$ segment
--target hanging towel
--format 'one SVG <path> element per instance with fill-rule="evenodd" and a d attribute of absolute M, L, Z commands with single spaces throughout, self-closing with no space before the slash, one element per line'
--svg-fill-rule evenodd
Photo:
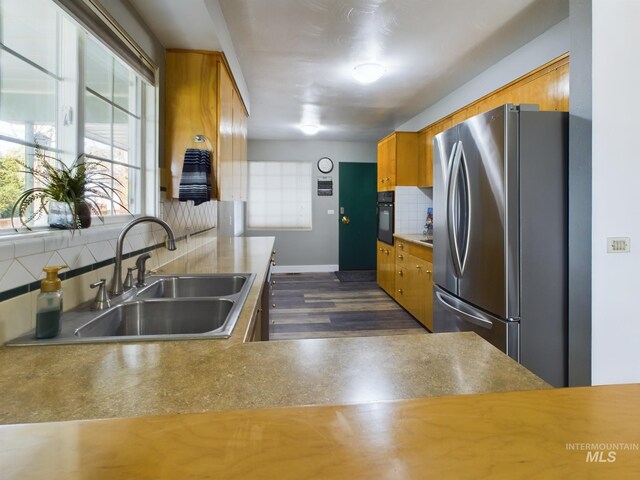
<path fill-rule="evenodd" d="M 208 150 L 192 148 L 187 148 L 185 152 L 181 179 L 179 189 L 179 200 L 184 201 L 193 200 L 195 206 L 210 200 L 211 192 L 211 185 L 210 176 L 211 172 L 210 151 Z"/>

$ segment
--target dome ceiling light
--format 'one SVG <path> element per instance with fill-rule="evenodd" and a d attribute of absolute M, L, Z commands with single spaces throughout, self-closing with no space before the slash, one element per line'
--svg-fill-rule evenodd
<path fill-rule="evenodd" d="M 314 135 L 318 133 L 319 129 L 318 125 L 306 124 L 299 127 L 302 132 L 307 135 Z"/>
<path fill-rule="evenodd" d="M 363 84 L 367 84 L 372 83 L 380 79 L 386 70 L 382 65 L 375 63 L 365 63 L 355 66 L 352 73 L 357 81 Z"/>

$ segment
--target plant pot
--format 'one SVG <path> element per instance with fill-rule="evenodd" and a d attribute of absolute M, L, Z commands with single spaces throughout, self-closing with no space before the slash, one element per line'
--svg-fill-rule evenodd
<path fill-rule="evenodd" d="M 91 211 L 89 206 L 86 202 L 82 201 L 77 204 L 76 211 L 79 222 L 79 228 L 84 229 L 91 227 Z"/>
<path fill-rule="evenodd" d="M 68 204 L 64 202 L 50 201 L 48 205 L 49 210 L 48 217 L 49 226 L 52 228 L 65 229 L 74 229 L 78 228 L 83 229 L 89 228 L 91 224 L 91 211 L 89 206 L 84 202 L 79 202 L 76 208 L 77 221 L 74 221 L 71 209 Z"/>

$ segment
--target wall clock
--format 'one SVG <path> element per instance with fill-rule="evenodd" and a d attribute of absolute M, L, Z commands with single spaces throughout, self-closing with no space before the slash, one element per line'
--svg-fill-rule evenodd
<path fill-rule="evenodd" d="M 332 160 L 331 159 L 327 157 L 323 157 L 318 160 L 317 165 L 318 169 L 321 173 L 326 174 L 330 173 L 333 169 L 334 165 Z"/>

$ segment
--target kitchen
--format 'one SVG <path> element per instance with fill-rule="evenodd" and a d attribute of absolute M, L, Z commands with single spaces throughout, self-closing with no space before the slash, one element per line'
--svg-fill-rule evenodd
<path fill-rule="evenodd" d="M 635 346 L 637 325 L 629 322 L 629 316 L 626 312 L 632 311 L 629 299 L 633 298 L 631 273 L 634 269 L 634 253 L 616 256 L 606 255 L 606 250 L 600 247 L 607 236 L 634 236 L 637 222 L 629 224 L 629 218 L 634 218 L 631 212 L 622 216 L 617 212 L 625 211 L 619 205 L 632 205 L 637 202 L 637 194 L 633 187 L 633 175 L 628 174 L 637 166 L 627 163 L 628 155 L 610 155 L 608 150 L 605 163 L 603 145 L 619 145 L 615 140 L 618 134 L 610 132 L 605 126 L 619 124 L 619 118 L 624 118 L 625 114 L 618 105 L 626 103 L 615 101 L 617 94 L 623 99 L 625 94 L 634 98 L 626 85 L 618 85 L 612 80 L 607 81 L 599 75 L 606 75 L 601 68 L 620 68 L 618 64 L 608 63 L 620 58 L 610 54 L 610 49 L 618 49 L 622 52 L 628 51 L 628 46 L 618 44 L 619 35 L 606 35 L 612 29 L 620 29 L 620 21 L 637 13 L 632 7 L 619 5 L 615 8 L 611 8 L 611 3 L 594 2 L 593 7 L 594 34 L 593 53 L 594 90 L 588 94 L 589 106 L 592 95 L 594 100 L 593 187 L 594 191 L 593 202 L 589 190 L 586 205 L 593 205 L 582 213 L 588 221 L 578 221 L 572 222 L 571 228 L 586 228 L 588 233 L 579 239 L 584 242 L 588 236 L 587 252 L 579 249 L 585 247 L 578 240 L 576 253 L 585 256 L 576 263 L 576 269 L 572 269 L 572 274 L 578 276 L 586 264 L 587 271 L 591 272 L 591 266 L 583 258 L 592 258 L 594 268 L 592 276 L 593 288 L 589 284 L 585 295 L 580 298 L 579 291 L 571 293 L 578 296 L 573 302 L 581 308 L 588 308 L 589 313 L 593 307 L 593 315 L 589 314 L 586 318 L 592 318 L 589 323 L 593 325 L 593 343 L 589 335 L 587 360 L 580 356 L 581 351 L 574 352 L 575 360 L 582 365 L 592 365 L 589 369 L 589 380 L 579 380 L 574 384 L 592 384 L 629 383 L 637 382 L 638 362 Z M 270 142 L 258 139 L 256 143 L 249 142 L 249 150 L 248 155 L 250 159 L 269 159 L 270 152 L 275 156 L 274 160 L 288 160 L 287 156 L 300 155 L 307 148 L 314 161 L 325 155 L 337 161 L 343 155 L 340 151 L 344 152 L 344 158 L 355 155 L 349 153 L 350 149 L 358 149 L 357 145 L 346 142 L 333 145 L 334 151 L 328 151 L 317 141 L 307 142 L 296 150 L 290 143 L 280 140 Z M 580 54 L 588 55 L 588 65 L 582 64 L 587 72 L 591 72 L 591 52 L 581 52 L 579 45 L 575 46 L 572 40 L 569 44 L 569 38 L 582 33 L 573 23 L 574 19 L 580 19 L 584 12 L 580 8 L 580 1 L 570 4 L 577 9 L 570 14 L 570 19 L 555 30 L 551 29 L 551 39 L 557 39 L 554 34 L 560 38 L 559 44 L 550 41 L 550 37 L 544 37 L 539 41 L 553 43 L 558 55 L 571 50 L 572 72 L 580 71 Z M 440 110 L 427 111 L 411 125 L 398 125 L 398 130 L 408 130 L 415 131 L 451 112 L 499 86 L 498 84 L 488 88 L 475 85 L 482 93 L 472 93 L 474 85 L 472 81 L 460 94 L 467 97 L 463 100 L 449 97 L 448 102 L 458 103 L 453 106 L 444 104 L 436 105 Z M 129 12 L 126 16 L 127 6 L 120 2 L 103 2 L 112 8 L 112 13 L 131 34 L 144 30 L 134 21 L 138 14 Z M 218 221 L 218 236 L 225 229 L 235 229 L 233 223 L 236 219 L 236 204 L 222 202 L 212 208 L 218 208 L 218 218 L 232 219 L 228 222 Z M 163 356 L 163 347 L 155 353 L 133 343 L 122 351 L 122 362 L 136 361 L 135 350 L 141 348 L 145 350 L 150 365 L 160 360 L 157 355 Z M 521 57 L 511 59 L 515 63 L 522 62 L 522 57 L 529 58 L 534 65 L 528 65 L 520 70 L 522 75 L 558 56 L 554 55 L 536 59 L 530 47 L 521 52 Z M 324 246 L 317 248 L 310 244 L 308 249 L 310 257 L 308 265 L 333 264 L 335 260 L 327 260 L 319 255 Z M 584 76 L 572 74 L 571 78 L 572 84 L 572 109 L 585 106 L 580 103 L 579 88 L 577 94 L 572 82 L 584 80 Z M 101 381 L 97 380 L 92 381 L 90 377 L 82 376 L 82 384 L 88 387 L 92 385 L 98 387 Z M 278 247 L 278 263 L 286 262 L 285 255 L 289 254 L 288 248 L 283 249 Z M 53 360 L 51 351 L 40 353 L 43 366 Z M 139 34 L 138 43 L 152 51 L 155 46 Z M 165 206 L 168 214 L 173 214 L 185 207 L 170 204 Z M 127 402 L 126 388 L 118 393 L 113 400 Z M 328 403 L 349 402 L 349 397 L 340 396 L 336 398 L 329 398 Z M 591 209 L 594 213 L 593 217 L 594 247 L 591 253 Z M 152 378 L 143 381 L 144 391 L 152 391 Z M 638 68 L 630 59 L 626 59 L 625 68 Z M 507 62 L 497 66 L 493 72 L 506 68 L 511 64 Z M 616 211 L 605 198 L 610 196 L 615 199 Z M 636 35 L 631 25 L 625 33 L 627 37 Z M 86 346 L 86 352 L 97 351 L 99 346 Z M 593 297 L 593 303 L 584 306 L 584 298 Z M 11 360 L 13 370 L 20 363 L 16 357 Z M 361 156 L 375 157 L 375 144 L 370 153 Z M 86 282 L 77 282 L 78 288 L 87 289 Z M 322 207 L 326 211 L 332 207 L 337 211 L 337 204 Z M 159 248 L 158 255 L 173 255 Z M 18 356 L 27 355 L 24 349 L 20 348 L 21 353 L 11 353 Z M 337 222 L 331 222 L 330 232 L 337 228 Z M 270 345 L 250 345 L 265 350 Z M 622 82 L 626 75 L 622 73 L 615 80 Z M 367 370 L 363 376 L 376 374 L 374 370 Z M 259 155 L 253 156 L 252 149 L 260 149 Z M 478 79 L 477 83 L 487 82 L 486 76 Z M 68 299 L 69 289 L 65 287 L 65 303 Z M 268 260 L 268 252 L 261 261 L 266 264 Z M 128 387 L 135 387 L 135 378 L 131 377 L 132 382 Z M 192 243 L 199 242 L 198 236 L 191 238 Z M 289 264 L 301 264 L 295 258 Z M 580 334 L 580 322 L 574 333 Z M 227 267 L 237 272 L 240 267 Z M 585 283 L 584 278 L 579 278 L 575 281 Z M 12 307 L 26 309 L 13 303 Z M 301 236 L 290 240 L 295 243 Z M 371 344 L 362 343 L 364 349 Z M 334 246 L 336 242 L 324 242 Z M 415 362 L 416 358 L 404 358 Z M 69 362 L 65 368 L 73 368 Z M 9 361 L 9 357 L 3 357 L 3 366 L 5 359 Z M 591 168 L 587 175 L 591 179 Z M 248 320 L 241 319 L 239 325 Z M 105 363 L 105 369 L 109 369 L 109 364 Z M 356 401 L 364 398 L 355 396 Z M 308 404 L 303 400 L 299 405 Z M 223 262 L 222 255 L 217 260 Z M 610 298 L 617 299 L 612 304 Z M 616 171 L 616 166 L 620 167 L 620 171 Z M 385 135 L 378 135 L 378 140 Z M 150 367 L 140 366 L 145 370 Z M 37 382 L 44 382 L 43 377 Z M 240 249 L 240 245 L 232 247 Z M 156 261 L 158 265 L 163 259 Z M 436 340 L 420 340 L 432 342 Z M 25 374 L 15 372 L 19 376 Z M 250 243 L 255 240 L 245 240 Z M 8 371 L 4 366 L 2 371 Z M 258 398 L 254 392 L 253 398 Z M 618 438 L 613 434 L 612 439 Z M 557 455 L 564 454 L 564 450 Z M 80 241 L 77 237 L 74 242 Z M 167 393 L 168 399 L 172 396 Z M 619 461 L 622 462 L 622 453 Z M 634 141 L 631 133 L 630 138 Z M 186 347 L 175 347 L 181 349 Z M 411 352 L 406 353 L 411 356 Z"/>

